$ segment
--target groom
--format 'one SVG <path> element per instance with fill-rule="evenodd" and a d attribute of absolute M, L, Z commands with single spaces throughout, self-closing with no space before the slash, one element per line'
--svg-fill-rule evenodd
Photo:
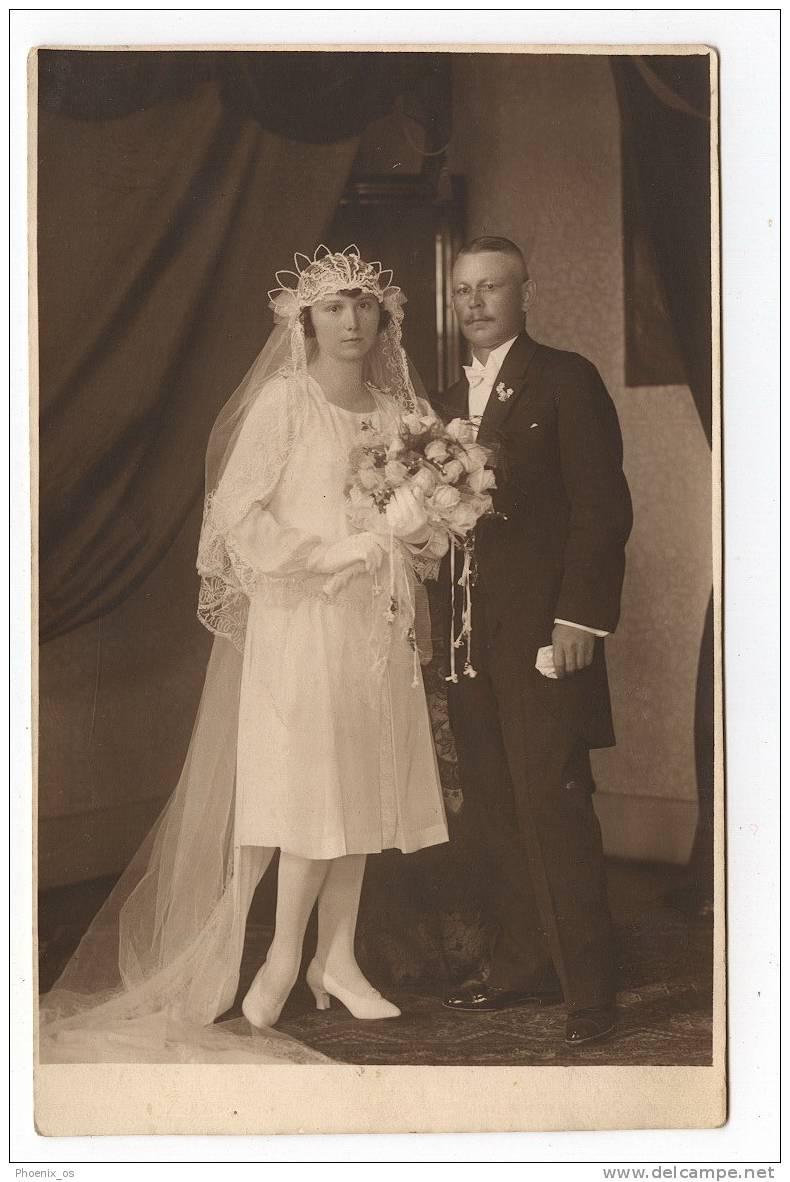
<path fill-rule="evenodd" d="M 614 745 L 603 638 L 618 624 L 625 547 L 632 523 L 630 496 L 622 469 L 622 442 L 615 408 L 594 366 L 579 355 L 537 344 L 524 330 L 525 312 L 534 294 L 520 249 L 506 238 L 477 238 L 461 250 L 453 271 L 453 300 L 460 327 L 473 352 L 463 378 L 434 401 L 443 418 L 468 417 L 478 424 L 478 441 L 491 449 L 497 484 L 493 504 L 499 515 L 478 523 L 475 545 L 477 572 L 472 594 L 472 663 L 478 674 L 448 685 L 450 720 L 455 735 L 464 797 L 479 837 L 497 930 L 485 979 L 470 981 L 444 1000 L 447 1007 L 460 1011 L 486 1011 L 566 999 L 566 1042 L 574 1046 L 604 1037 L 615 1027 L 613 955 L 600 832 L 593 808 L 589 749 Z"/>

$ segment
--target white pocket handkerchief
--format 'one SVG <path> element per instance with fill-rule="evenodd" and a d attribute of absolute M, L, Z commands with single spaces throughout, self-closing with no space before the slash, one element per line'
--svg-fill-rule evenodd
<path fill-rule="evenodd" d="M 535 667 L 543 676 L 557 680 L 557 674 L 555 670 L 553 658 L 553 645 L 548 645 L 538 649 Z"/>

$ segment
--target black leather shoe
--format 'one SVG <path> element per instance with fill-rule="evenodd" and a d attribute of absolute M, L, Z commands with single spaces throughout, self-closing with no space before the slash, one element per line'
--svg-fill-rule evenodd
<path fill-rule="evenodd" d="M 616 1023 L 616 1011 L 613 1005 L 583 1009 L 576 1009 L 569 1012 L 566 1023 L 565 1039 L 566 1045 L 577 1046 L 602 1039 L 614 1030 Z"/>
<path fill-rule="evenodd" d="M 562 994 L 560 990 L 516 989 L 509 989 L 493 987 L 483 982 L 476 982 L 462 986 L 455 992 L 445 997 L 443 1003 L 445 1008 L 465 1012 L 492 1012 L 529 1004 L 540 1006 L 553 1005 L 562 1001 Z"/>

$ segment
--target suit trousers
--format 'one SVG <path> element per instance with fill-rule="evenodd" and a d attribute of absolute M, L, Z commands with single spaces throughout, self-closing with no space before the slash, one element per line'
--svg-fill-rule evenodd
<path fill-rule="evenodd" d="M 478 602 L 474 661 L 478 676 L 448 684 L 448 708 L 457 748 L 465 807 L 470 809 L 480 841 L 489 905 L 496 932 L 491 954 L 489 984 L 505 989 L 556 987 L 557 976 L 570 1009 L 610 1004 L 614 995 L 612 939 L 600 829 L 592 804 L 593 783 L 587 743 L 569 723 L 562 707 L 563 684 L 542 677 L 534 668 L 535 655 L 525 651 L 504 628 L 489 638 Z"/>

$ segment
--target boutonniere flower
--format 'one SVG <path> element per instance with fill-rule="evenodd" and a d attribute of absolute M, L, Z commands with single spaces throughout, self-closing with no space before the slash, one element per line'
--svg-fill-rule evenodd
<path fill-rule="evenodd" d="M 496 388 L 498 399 L 503 402 L 507 401 L 512 397 L 514 392 L 512 388 L 505 388 L 504 382 L 500 382 Z"/>

